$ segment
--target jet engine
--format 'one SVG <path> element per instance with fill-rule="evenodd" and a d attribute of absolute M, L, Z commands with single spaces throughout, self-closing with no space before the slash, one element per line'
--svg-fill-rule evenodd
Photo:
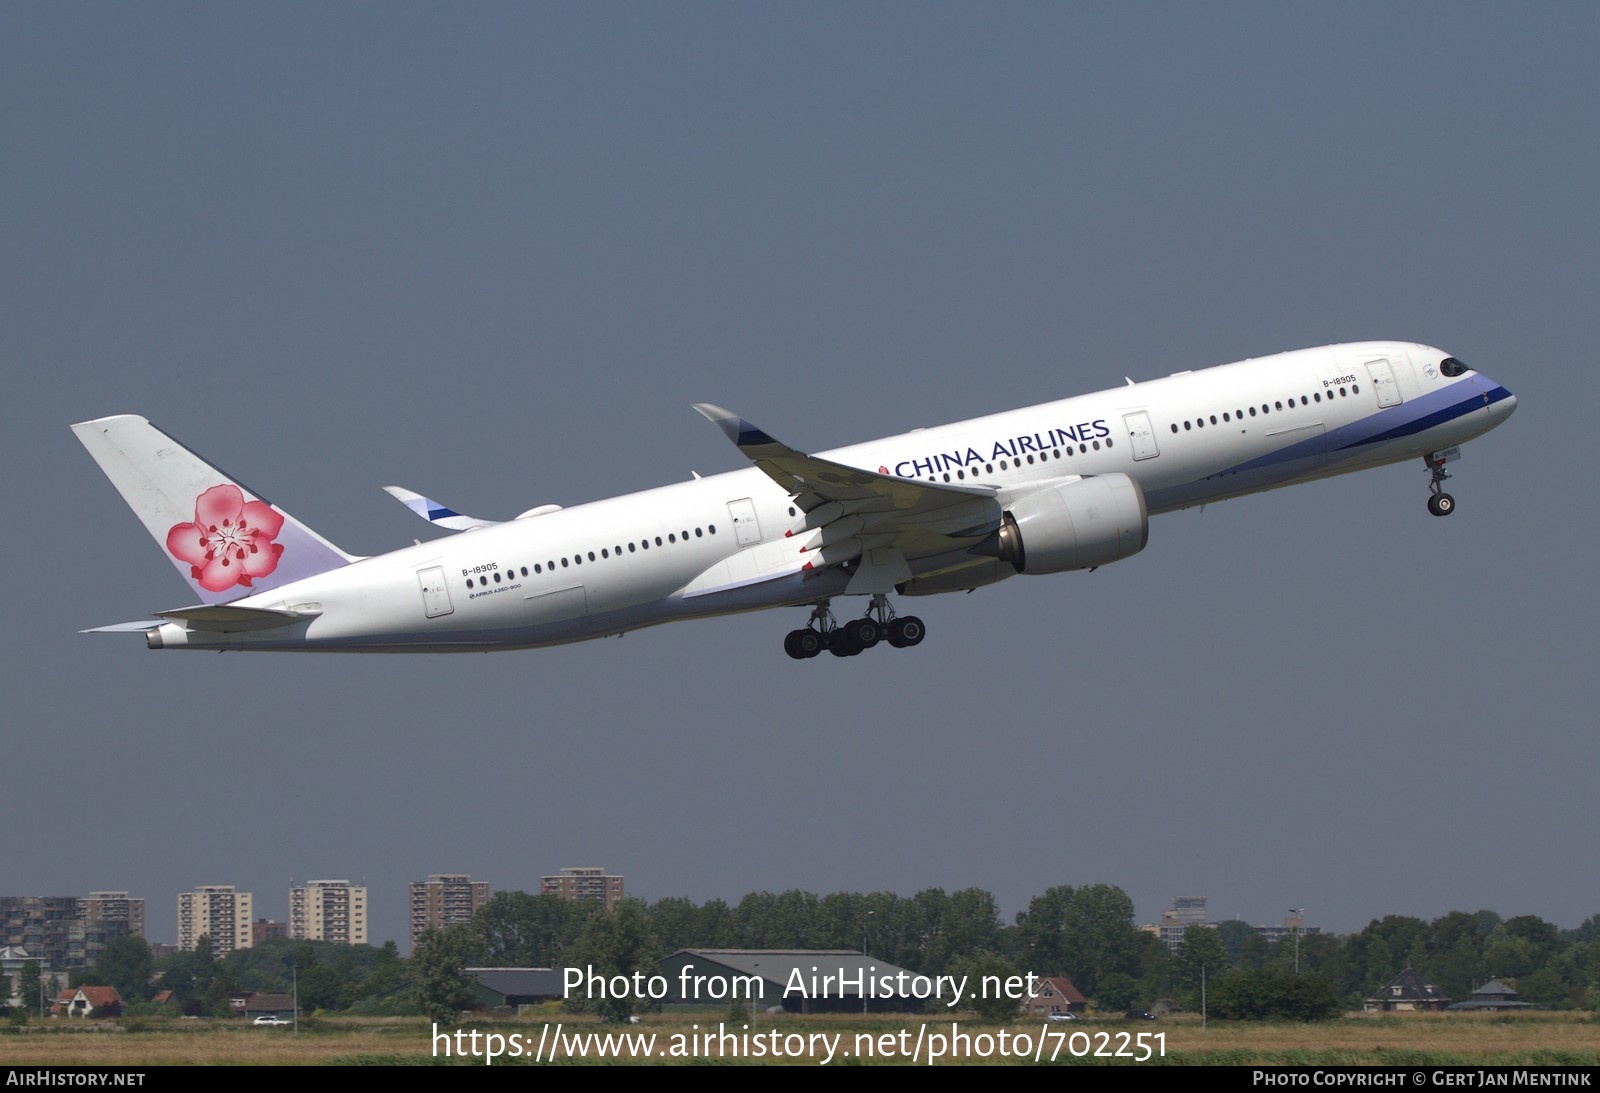
<path fill-rule="evenodd" d="M 1021 497 L 1003 513 L 1002 526 L 974 551 L 1008 561 L 1019 574 L 1047 574 L 1095 567 L 1133 555 L 1143 549 L 1148 539 L 1148 512 L 1140 485 L 1126 474 L 1113 473 L 1079 479 Z"/>

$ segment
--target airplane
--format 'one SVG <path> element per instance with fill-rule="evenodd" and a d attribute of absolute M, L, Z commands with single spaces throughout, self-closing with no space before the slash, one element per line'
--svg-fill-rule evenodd
<path fill-rule="evenodd" d="M 809 607 L 809 618 L 783 639 L 790 657 L 853 656 L 875 646 L 915 647 L 927 633 L 920 617 L 897 613 L 889 598 L 969 591 L 1010 577 L 1093 569 L 1137 554 L 1147 544 L 1150 516 L 1405 460 L 1421 459 L 1429 474 L 1429 512 L 1452 514 L 1456 502 L 1442 487 L 1462 443 L 1497 426 L 1516 409 L 1515 395 L 1444 351 L 1417 343 L 1373 341 L 1299 350 L 1174 375 L 810 455 L 788 446 L 727 409 L 697 403 L 754 466 L 572 507 L 542 505 L 505 522 L 471 517 L 400 486 L 387 491 L 435 527 L 458 533 L 368 558 L 349 554 L 135 415 L 118 415 L 74 424 L 75 433 L 201 602 L 86 632 L 143 633 L 150 649 L 382 652 L 459 652 L 554 646 L 675 621 L 782 607 Z M 859 598 L 865 610 L 840 622 L 831 607 L 840 598 Z"/>

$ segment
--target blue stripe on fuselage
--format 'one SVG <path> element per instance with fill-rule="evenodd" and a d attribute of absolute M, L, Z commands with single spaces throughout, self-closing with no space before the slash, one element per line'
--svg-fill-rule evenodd
<path fill-rule="evenodd" d="M 1230 475 L 1306 458 L 1321 452 L 1333 455 L 1418 433 L 1485 408 L 1508 397 L 1510 393 L 1501 385 L 1485 391 L 1475 390 L 1473 380 L 1467 379 L 1323 433 L 1222 471 L 1218 475 Z"/>

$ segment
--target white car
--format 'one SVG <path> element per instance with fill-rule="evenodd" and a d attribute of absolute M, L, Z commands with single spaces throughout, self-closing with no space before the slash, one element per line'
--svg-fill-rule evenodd
<path fill-rule="evenodd" d="M 1053 1022 L 1070 1022 L 1079 1020 L 1076 1014 L 1068 1011 L 1059 1011 L 1048 1014 L 1046 1020 Z"/>
<path fill-rule="evenodd" d="M 275 1015 L 263 1015 L 255 1018 L 252 1022 L 254 1026 L 290 1026 L 292 1022 L 279 1017 Z"/>

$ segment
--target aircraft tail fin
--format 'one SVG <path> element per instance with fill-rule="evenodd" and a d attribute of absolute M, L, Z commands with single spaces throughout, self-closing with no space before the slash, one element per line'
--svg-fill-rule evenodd
<path fill-rule="evenodd" d="M 226 603 L 342 566 L 357 559 L 211 465 L 139 416 L 119 415 L 73 424 L 74 433 L 201 600 L 208 604 Z"/>

